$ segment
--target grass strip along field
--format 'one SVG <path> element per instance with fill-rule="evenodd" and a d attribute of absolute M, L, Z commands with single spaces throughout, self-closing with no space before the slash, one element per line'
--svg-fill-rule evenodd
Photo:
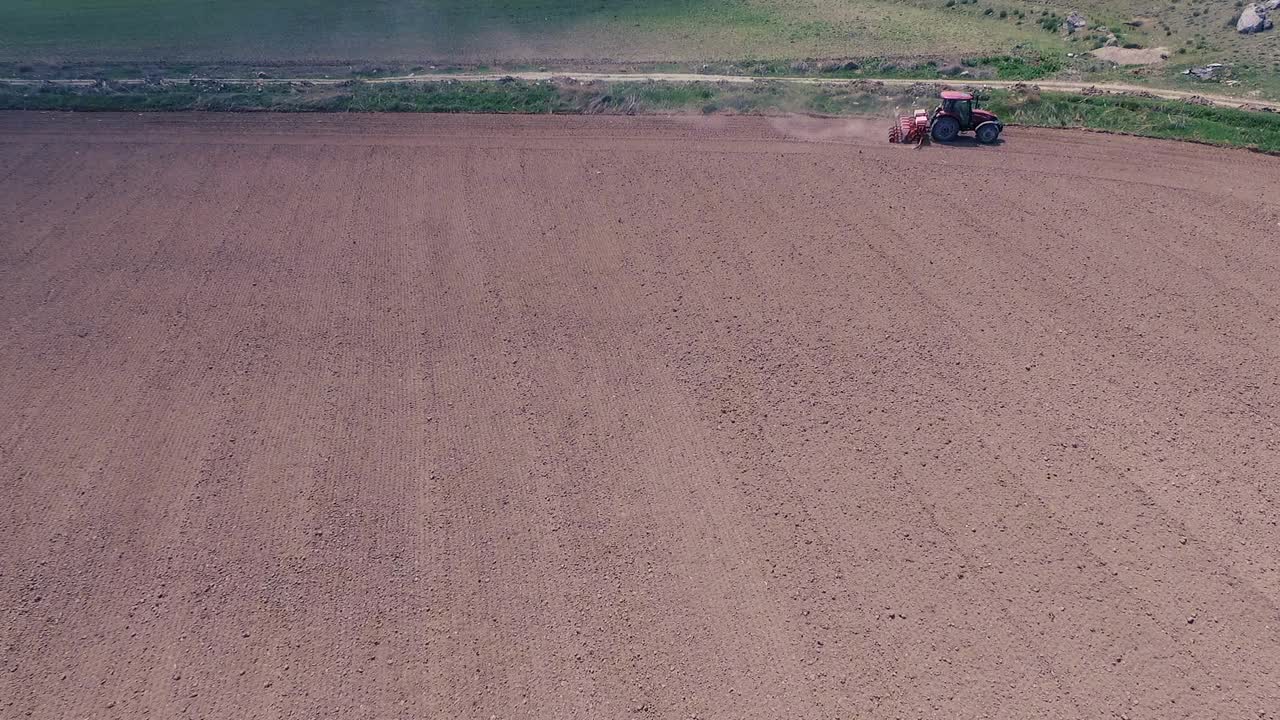
<path fill-rule="evenodd" d="M 670 113 L 890 115 L 894 107 L 929 105 L 937 83 L 1080 81 L 1171 88 L 1190 94 L 1224 92 L 1243 98 L 1275 98 L 1270 79 L 1280 66 L 1273 35 L 1241 39 L 1230 25 L 1235 8 L 1150 11 L 1131 0 L 1110 0 L 1070 6 L 1017 0 L 616 0 L 380 0 L 374 3 L 286 0 L 271 3 L 225 0 L 0 0 L 0 75 L 35 82 L 56 79 L 101 78 L 96 87 L 0 87 L 0 108 L 70 110 L 370 111 L 512 113 Z M 1092 96 L 997 89 L 981 98 L 1011 123 L 1093 129 L 1280 151 L 1280 119 L 1274 116 L 1151 98 L 1112 95 Z M 732 87 L 709 82 L 417 82 L 410 84 L 360 82 L 409 74 L 544 71 L 584 70 L 637 73 L 669 72 L 760 76 L 780 80 Z M 1088 54 L 1108 34 L 1119 47 L 1166 47 L 1169 61 L 1150 68 L 1125 69 Z M 1228 59 L 1231 85 L 1198 83 L 1180 71 L 1193 63 Z M 159 81 L 179 77 L 351 79 L 340 85 Z M 784 81 L 795 77 L 850 81 L 882 79 L 921 80 L 920 92 L 865 83 L 806 86 Z M 1062 27 L 1071 8 L 1090 16 L 1087 29 L 1069 34 Z M 147 83 L 141 87 L 114 82 L 125 78 Z"/>
<path fill-rule="evenodd" d="M 940 86 L 926 83 L 899 89 L 874 83 L 811 85 L 781 82 L 719 83 L 524 81 L 514 80 L 497 82 L 373 83 L 353 81 L 336 86 L 310 86 L 306 83 L 250 85 L 216 83 L 125 85 L 103 82 L 92 87 L 0 86 L 0 110 L 134 111 L 415 112 L 557 114 L 774 114 L 797 113 L 832 116 L 890 116 L 895 109 L 930 105 Z M 1010 124 L 1079 128 L 1248 148 L 1266 152 L 1280 152 L 1280 114 L 1211 107 L 1180 101 L 1140 97 L 1042 92 L 1031 87 L 979 91 L 979 100 Z"/>

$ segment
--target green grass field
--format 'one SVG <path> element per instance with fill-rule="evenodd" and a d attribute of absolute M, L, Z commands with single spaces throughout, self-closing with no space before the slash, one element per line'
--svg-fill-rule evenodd
<path fill-rule="evenodd" d="M 1019 56 L 1038 60 L 1030 70 L 1007 63 L 972 76 L 1031 80 L 1050 76 L 1081 80 L 1141 82 L 1214 93 L 1280 98 L 1280 29 L 1250 37 L 1236 34 L 1231 23 L 1245 0 L 1045 0 L 560 0 L 0 0 L 0 74 L 122 77 L 195 73 L 230 75 L 265 68 L 291 74 L 347 74 L 373 68 L 401 71 L 432 66 L 677 69 L 699 69 L 706 64 L 752 75 L 809 73 L 825 59 L 879 59 L 863 68 L 864 76 L 937 77 L 940 69 L 973 58 Z M 1124 46 L 1168 49 L 1169 61 L 1146 69 L 1118 68 L 1086 55 L 1105 37 L 1095 27 L 1105 24 Z M 1230 83 L 1205 83 L 1180 74 L 1188 66 L 1217 61 L 1231 64 Z M 1074 8 L 1089 16 L 1089 30 L 1068 37 L 1057 30 L 1062 18 Z"/>
<path fill-rule="evenodd" d="M 324 0 L 0 0 L 0 59 L 8 61 L 222 61 L 278 63 L 552 60 L 688 61 L 754 58 L 770 59 L 991 52 L 1021 44 L 1058 47 L 1062 42 L 1030 21 L 983 15 L 979 5 L 946 5 L 944 0 L 896 2 L 885 0 Z"/>

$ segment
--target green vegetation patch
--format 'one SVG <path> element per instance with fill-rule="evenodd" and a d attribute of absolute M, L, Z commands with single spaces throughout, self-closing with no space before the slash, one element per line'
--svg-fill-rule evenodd
<path fill-rule="evenodd" d="M 982 57 L 964 60 L 965 65 L 975 67 L 989 67 L 993 69 L 998 80 L 1033 80 L 1048 77 L 1061 71 L 1065 65 L 1055 56 L 998 55 Z"/>
<path fill-rule="evenodd" d="M 104 111 L 165 111 L 188 110 L 301 112 L 404 112 L 614 114 L 676 113 L 685 114 L 767 114 L 800 113 L 834 116 L 851 115 L 891 117 L 894 108 L 925 107 L 935 103 L 939 86 L 925 83 L 907 87 L 890 87 L 871 82 L 846 82 L 815 85 L 775 81 L 747 83 L 575 82 L 530 82 L 510 80 L 497 82 L 372 83 L 354 80 L 335 85 L 303 83 L 219 84 L 215 83 L 141 84 L 103 82 L 89 88 L 51 85 L 0 86 L 0 109 Z M 986 91 L 979 96 L 982 104 L 999 114 L 1007 124 L 1082 128 L 1241 147 L 1280 153 L 1280 114 L 1237 110 L 1141 97 L 1045 93 L 1031 87 Z"/>
<path fill-rule="evenodd" d="M 1062 43 L 1038 30 L 978 14 L 956 12 L 930 0 L 903 3 L 892 0 L 384 0 L 357 2 L 341 0 L 0 0 L 0 62 L 140 62 L 254 64 L 265 66 L 523 61 L 535 63 L 554 60 L 658 62 L 663 61 L 699 62 L 750 57 L 773 59 L 786 58 L 997 52 L 1025 42 L 1044 46 Z"/>
<path fill-rule="evenodd" d="M 985 103 L 1007 123 L 1055 127 L 1075 127 L 1110 131 L 1150 137 L 1183 140 L 1252 148 L 1268 152 L 1280 152 L 1280 114 L 1197 105 L 1184 102 L 1149 98 L 1108 95 L 1092 96 L 1050 93 L 1020 93 L 1009 91 L 994 91 Z"/>

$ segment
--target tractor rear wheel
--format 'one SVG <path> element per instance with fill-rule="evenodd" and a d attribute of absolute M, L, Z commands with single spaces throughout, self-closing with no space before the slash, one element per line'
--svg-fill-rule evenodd
<path fill-rule="evenodd" d="M 941 142 L 949 142 L 955 139 L 958 135 L 960 130 L 958 122 L 953 118 L 944 116 L 934 120 L 931 133 L 933 140 Z"/>
<path fill-rule="evenodd" d="M 998 139 L 1000 132 L 999 127 L 993 123 L 984 123 L 977 128 L 976 133 L 976 137 L 978 141 L 984 144 L 992 144 Z"/>

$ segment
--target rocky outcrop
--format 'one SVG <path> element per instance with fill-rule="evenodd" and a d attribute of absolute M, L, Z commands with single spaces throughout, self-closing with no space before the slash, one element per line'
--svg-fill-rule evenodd
<path fill-rule="evenodd" d="M 1215 81 L 1220 80 L 1222 76 L 1226 74 L 1227 68 L 1221 63 L 1213 63 L 1203 66 L 1193 67 L 1183 71 L 1183 74 L 1190 75 L 1205 81 Z"/>
<path fill-rule="evenodd" d="M 1275 7 L 1270 0 L 1264 4 L 1252 4 L 1244 8 L 1236 24 L 1236 28 L 1239 33 L 1248 34 L 1261 32 L 1273 28 L 1273 21 L 1268 17 L 1269 9 L 1267 5 Z"/>

